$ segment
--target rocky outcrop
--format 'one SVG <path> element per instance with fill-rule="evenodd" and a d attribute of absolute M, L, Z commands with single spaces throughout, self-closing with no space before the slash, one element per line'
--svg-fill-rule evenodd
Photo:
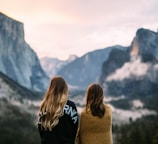
<path fill-rule="evenodd" d="M 154 32 L 150 30 L 141 28 L 137 30 L 136 35 L 132 42 L 131 47 L 131 49 L 130 49 L 132 53 L 141 57 L 142 62 L 157 62 L 158 60 L 158 33 Z"/>
<path fill-rule="evenodd" d="M 137 30 L 136 35 L 133 40 L 126 52 L 114 52 L 112 51 L 109 56 L 108 60 L 105 61 L 102 68 L 102 73 L 100 77 L 100 82 L 103 86 L 107 95 L 117 96 L 124 95 L 132 97 L 148 96 L 152 95 L 156 95 L 158 94 L 158 90 L 156 88 L 158 85 L 158 33 L 145 29 L 142 28 Z"/>
<path fill-rule="evenodd" d="M 123 50 L 119 49 L 114 49 L 110 52 L 109 57 L 106 61 L 105 60 L 102 66 L 102 72 L 100 77 L 99 82 L 102 84 L 107 77 L 109 75 L 113 73 L 118 69 L 123 66 L 123 64 L 129 61 L 130 59 L 129 54 L 127 50 L 127 48 Z"/>
<path fill-rule="evenodd" d="M 26 42 L 24 38 L 24 32 L 23 23 L 17 21 L 11 18 L 10 18 L 2 13 L 0 13 L 0 71 L 5 74 L 9 77 L 23 86 L 32 90 L 37 91 L 45 91 L 47 87 L 49 82 L 49 78 L 48 77 L 43 70 L 41 66 L 38 58 L 36 54 Z"/>

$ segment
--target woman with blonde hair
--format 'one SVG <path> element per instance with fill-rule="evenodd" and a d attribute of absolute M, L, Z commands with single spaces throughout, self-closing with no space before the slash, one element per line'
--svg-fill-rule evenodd
<path fill-rule="evenodd" d="M 41 139 L 41 144 L 74 144 L 75 142 L 75 138 L 78 126 L 78 113 L 75 105 L 73 101 L 68 100 L 68 87 L 64 79 L 60 76 L 57 76 L 53 77 L 50 83 L 50 85 L 43 99 L 39 109 L 39 114 L 38 126 L 39 132 Z"/>
<path fill-rule="evenodd" d="M 111 109 L 109 105 L 104 103 L 103 100 L 104 96 L 103 95 L 103 91 L 102 87 L 98 84 L 97 83 L 93 83 L 88 87 L 86 95 L 86 105 L 84 109 L 82 111 L 80 117 L 80 125 L 78 131 L 77 137 L 76 138 L 77 144 L 112 144 L 112 113 Z"/>

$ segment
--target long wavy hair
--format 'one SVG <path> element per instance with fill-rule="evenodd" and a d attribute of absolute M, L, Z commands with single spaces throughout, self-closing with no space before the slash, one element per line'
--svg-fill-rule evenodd
<path fill-rule="evenodd" d="M 103 117 L 105 113 L 105 106 L 103 102 L 103 91 L 102 87 L 98 84 L 96 83 L 94 83 L 90 85 L 89 86 L 86 93 L 86 110 L 87 112 L 90 108 L 90 110 L 93 116 Z"/>
<path fill-rule="evenodd" d="M 50 83 L 50 85 L 44 97 L 39 109 L 40 123 L 42 128 L 51 130 L 58 124 L 59 120 L 59 119 L 63 114 L 63 109 L 65 104 L 66 104 L 68 96 L 68 87 L 65 81 L 62 77 L 58 76 L 54 76 L 56 77 L 53 77 Z M 42 116 L 41 114 L 42 112 Z"/>

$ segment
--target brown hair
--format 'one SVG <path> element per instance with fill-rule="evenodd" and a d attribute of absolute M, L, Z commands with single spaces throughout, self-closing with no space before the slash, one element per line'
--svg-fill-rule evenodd
<path fill-rule="evenodd" d="M 42 115 L 40 119 L 41 126 L 45 129 L 49 129 L 50 130 L 57 125 L 59 121 L 59 116 L 60 118 L 63 114 L 63 110 L 65 103 L 66 105 L 68 94 L 68 87 L 65 81 L 62 77 L 58 76 L 54 76 L 56 77 L 53 77 L 50 83 L 50 85 L 44 97 L 39 109 L 39 114 L 40 116 L 42 112 Z"/>
<path fill-rule="evenodd" d="M 105 113 L 105 107 L 103 101 L 103 91 L 102 87 L 98 84 L 94 84 L 96 83 L 92 84 L 88 87 L 86 95 L 86 111 L 88 111 L 89 107 L 91 111 L 93 116 L 103 117 Z"/>

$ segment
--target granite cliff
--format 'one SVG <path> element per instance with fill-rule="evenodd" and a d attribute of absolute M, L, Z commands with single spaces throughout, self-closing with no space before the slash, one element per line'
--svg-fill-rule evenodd
<path fill-rule="evenodd" d="M 40 62 L 36 54 L 33 50 L 27 43 L 25 40 L 24 33 L 24 24 L 7 16 L 2 13 L 0 13 L 0 71 L 9 77 L 23 86 L 32 90 L 37 91 L 45 91 L 49 82 L 49 78 L 48 77 L 43 70 L 40 64 Z"/>
<path fill-rule="evenodd" d="M 154 96 L 158 94 L 157 86 L 158 88 L 158 33 L 152 31 L 147 29 L 141 28 L 137 30 L 136 34 L 126 52 L 116 52 L 118 53 L 111 52 L 109 56 L 108 60 L 104 61 L 102 68 L 102 73 L 100 79 L 100 83 L 104 86 L 106 94 L 108 95 L 119 96 L 124 95 L 132 97 Z M 119 58 L 117 58 L 117 55 L 119 55 Z"/>

